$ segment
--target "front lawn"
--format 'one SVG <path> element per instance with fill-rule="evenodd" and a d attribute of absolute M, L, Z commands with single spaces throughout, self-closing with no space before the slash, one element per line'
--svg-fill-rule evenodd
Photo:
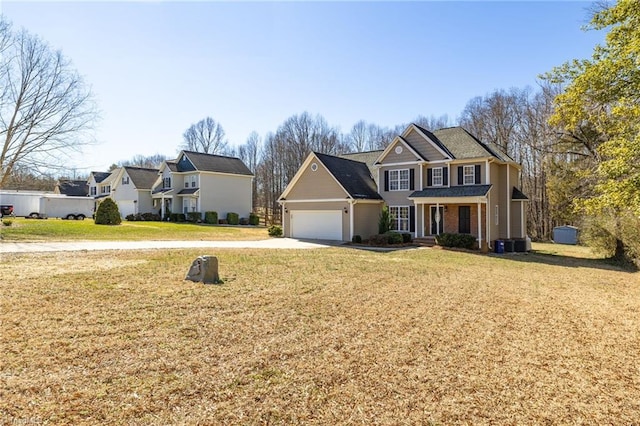
<path fill-rule="evenodd" d="M 0 264 L 0 348 L 0 420 L 9 424 L 31 421 L 46 424 L 475 424 L 635 424 L 640 410 L 640 276 L 573 252 L 572 257 L 544 254 L 489 256 L 455 251 L 426 249 L 383 253 L 341 248 L 313 250 L 185 250 L 4 255 Z M 192 260 L 199 254 L 218 255 L 223 286 L 206 285 L 182 281 Z"/>
<path fill-rule="evenodd" d="M 0 226 L 0 233 L 4 241 L 59 241 L 82 240 L 227 240 L 257 240 L 269 238 L 265 227 L 242 226 L 235 227 L 185 223 L 161 222 L 135 222 L 123 221 L 121 225 L 114 226 L 104 225 L 95 225 L 93 219 L 87 219 L 83 221 L 52 219 L 42 220 L 18 218 L 12 220 L 11 226 Z"/>

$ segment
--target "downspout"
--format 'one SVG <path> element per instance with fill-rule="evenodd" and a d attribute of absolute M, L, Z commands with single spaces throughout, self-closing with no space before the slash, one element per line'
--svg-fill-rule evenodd
<path fill-rule="evenodd" d="M 511 189 L 510 180 L 510 167 L 508 163 L 507 166 L 507 181 L 506 196 L 507 200 L 506 207 L 506 219 L 507 217 L 506 224 L 506 228 L 507 226 L 506 233 L 507 239 L 511 239 L 510 228 L 511 223 L 510 200 L 510 187 Z"/>
<path fill-rule="evenodd" d="M 349 219 L 350 223 L 349 228 L 350 228 L 349 235 L 349 241 L 353 241 L 354 231 L 354 207 L 355 209 L 356 200 L 353 200 L 353 199 L 348 201 L 349 205 L 350 205 L 349 212 Z"/>

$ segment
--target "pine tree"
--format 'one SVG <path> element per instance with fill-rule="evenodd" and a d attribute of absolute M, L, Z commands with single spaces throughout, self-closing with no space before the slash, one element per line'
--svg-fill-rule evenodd
<path fill-rule="evenodd" d="M 119 225 L 121 222 L 121 218 L 117 204 L 110 198 L 107 198 L 100 203 L 96 212 L 95 220 L 95 224 L 108 225 Z"/>

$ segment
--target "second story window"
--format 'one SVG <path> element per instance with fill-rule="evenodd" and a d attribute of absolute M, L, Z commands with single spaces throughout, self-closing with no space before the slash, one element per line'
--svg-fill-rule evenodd
<path fill-rule="evenodd" d="M 165 177 L 163 180 L 163 188 L 171 188 L 171 178 L 169 177 Z"/>
<path fill-rule="evenodd" d="M 471 185 L 475 184 L 475 167 L 472 165 L 465 165 L 464 168 L 463 174 L 464 178 L 463 183 L 465 185 Z"/>
<path fill-rule="evenodd" d="M 122 177 L 122 184 L 124 185 L 128 185 L 130 181 L 129 180 L 129 176 L 126 176 Z"/>
<path fill-rule="evenodd" d="M 409 190 L 409 169 L 404 169 L 402 170 L 389 170 L 389 191 L 396 191 Z"/>
<path fill-rule="evenodd" d="M 443 168 L 439 167 L 441 168 L 434 168 L 432 174 L 432 185 L 435 186 L 442 186 L 443 184 Z"/>
<path fill-rule="evenodd" d="M 186 188 L 195 188 L 196 186 L 196 181 L 197 179 L 195 175 L 190 175 L 192 176 L 187 176 L 185 177 L 184 186 Z"/>

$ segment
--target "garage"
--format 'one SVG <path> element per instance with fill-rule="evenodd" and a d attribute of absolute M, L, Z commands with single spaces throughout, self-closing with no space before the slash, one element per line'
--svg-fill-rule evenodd
<path fill-rule="evenodd" d="M 120 214 L 122 218 L 125 218 L 127 215 L 136 213 L 135 208 L 135 202 L 133 201 L 127 200 L 125 201 L 119 201 L 117 202 Z"/>
<path fill-rule="evenodd" d="M 292 238 L 311 239 L 342 240 L 342 216 L 343 214 L 341 210 L 323 210 L 307 211 L 297 210 L 290 212 L 290 218 L 291 234 Z"/>

